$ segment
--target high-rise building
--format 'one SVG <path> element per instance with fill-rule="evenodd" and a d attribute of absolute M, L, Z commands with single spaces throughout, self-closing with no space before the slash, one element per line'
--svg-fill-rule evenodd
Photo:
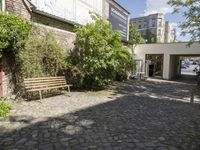
<path fill-rule="evenodd" d="M 146 41 L 148 43 L 168 43 L 176 40 L 173 39 L 172 41 L 172 33 L 176 34 L 175 33 L 170 31 L 172 30 L 169 24 L 169 22 L 165 22 L 164 14 L 160 13 L 156 13 L 158 14 L 152 14 L 147 16 L 136 18 L 132 18 L 130 22 L 135 25 L 135 26 L 137 30 Z M 175 35 L 173 35 L 173 38 L 175 38 Z"/>
<path fill-rule="evenodd" d="M 166 21 L 165 24 L 165 38 L 164 42 L 167 43 L 171 43 L 176 42 L 176 29 L 172 28 L 170 25 L 169 21 Z"/>

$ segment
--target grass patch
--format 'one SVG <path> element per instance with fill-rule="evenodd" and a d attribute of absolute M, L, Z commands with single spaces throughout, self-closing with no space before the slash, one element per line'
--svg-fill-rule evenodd
<path fill-rule="evenodd" d="M 0 97 L 0 117 L 4 117 L 8 116 L 9 112 L 10 112 L 11 108 L 9 104 L 5 103 L 5 100 L 8 98 L 4 97 Z"/>

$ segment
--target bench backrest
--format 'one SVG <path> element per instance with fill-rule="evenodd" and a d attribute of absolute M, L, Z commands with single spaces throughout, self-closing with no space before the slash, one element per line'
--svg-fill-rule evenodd
<path fill-rule="evenodd" d="M 28 78 L 24 80 L 25 88 L 27 90 L 33 90 L 50 88 L 54 87 L 65 86 L 67 84 L 66 81 L 65 76 L 60 76 L 56 77 L 50 77 L 34 78 Z"/>

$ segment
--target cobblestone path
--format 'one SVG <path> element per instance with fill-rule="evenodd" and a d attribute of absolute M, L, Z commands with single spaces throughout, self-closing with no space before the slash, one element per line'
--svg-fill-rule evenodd
<path fill-rule="evenodd" d="M 193 85 L 173 82 L 168 82 L 149 81 L 145 82 L 130 84 L 123 83 L 117 84 L 117 88 L 111 88 L 111 90 L 106 90 L 98 92 L 72 92 L 71 97 L 65 96 L 64 95 L 45 99 L 40 102 L 38 101 L 16 103 L 12 104 L 12 111 L 9 118 L 5 119 L 1 119 L 0 126 L 0 150 L 72 150 L 90 149 L 115 150 L 191 150 L 200 150 L 200 108 L 199 104 L 192 104 L 188 103 L 190 96 L 190 90 Z"/>

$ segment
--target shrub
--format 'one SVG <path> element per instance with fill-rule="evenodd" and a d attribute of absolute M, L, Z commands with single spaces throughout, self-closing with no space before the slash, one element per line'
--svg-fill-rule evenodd
<path fill-rule="evenodd" d="M 66 68 L 66 55 L 63 48 L 55 39 L 52 33 L 46 32 L 41 35 L 39 31 L 32 33 L 29 37 L 25 45 L 25 47 L 21 52 L 20 50 L 19 58 L 21 66 L 21 76 L 24 78 L 40 77 L 45 76 L 56 76 L 62 70 Z"/>
<path fill-rule="evenodd" d="M 0 117 L 5 117 L 9 114 L 10 110 L 11 109 L 9 105 L 5 103 L 6 98 L 4 97 L 0 97 Z"/>
<path fill-rule="evenodd" d="M 130 54 L 123 46 L 119 32 L 113 32 L 112 29 L 111 24 L 103 20 L 96 16 L 92 16 L 94 20 L 94 23 L 89 23 L 84 26 L 76 26 L 76 33 L 77 37 L 75 43 L 76 49 L 71 52 L 70 56 L 71 70 L 75 68 L 78 70 L 79 74 L 78 74 L 81 78 L 79 80 L 81 85 L 87 88 L 92 87 L 102 86 L 116 79 L 118 73 L 125 73 L 131 69 L 133 65 L 133 61 Z"/>
<path fill-rule="evenodd" d="M 31 29 L 31 25 L 26 21 L 17 17 L 12 15 L 4 14 L 0 13 L 0 48 L 1 56 L 3 52 L 7 52 L 12 54 L 9 55 L 13 55 L 19 52 L 23 47 Z"/>

